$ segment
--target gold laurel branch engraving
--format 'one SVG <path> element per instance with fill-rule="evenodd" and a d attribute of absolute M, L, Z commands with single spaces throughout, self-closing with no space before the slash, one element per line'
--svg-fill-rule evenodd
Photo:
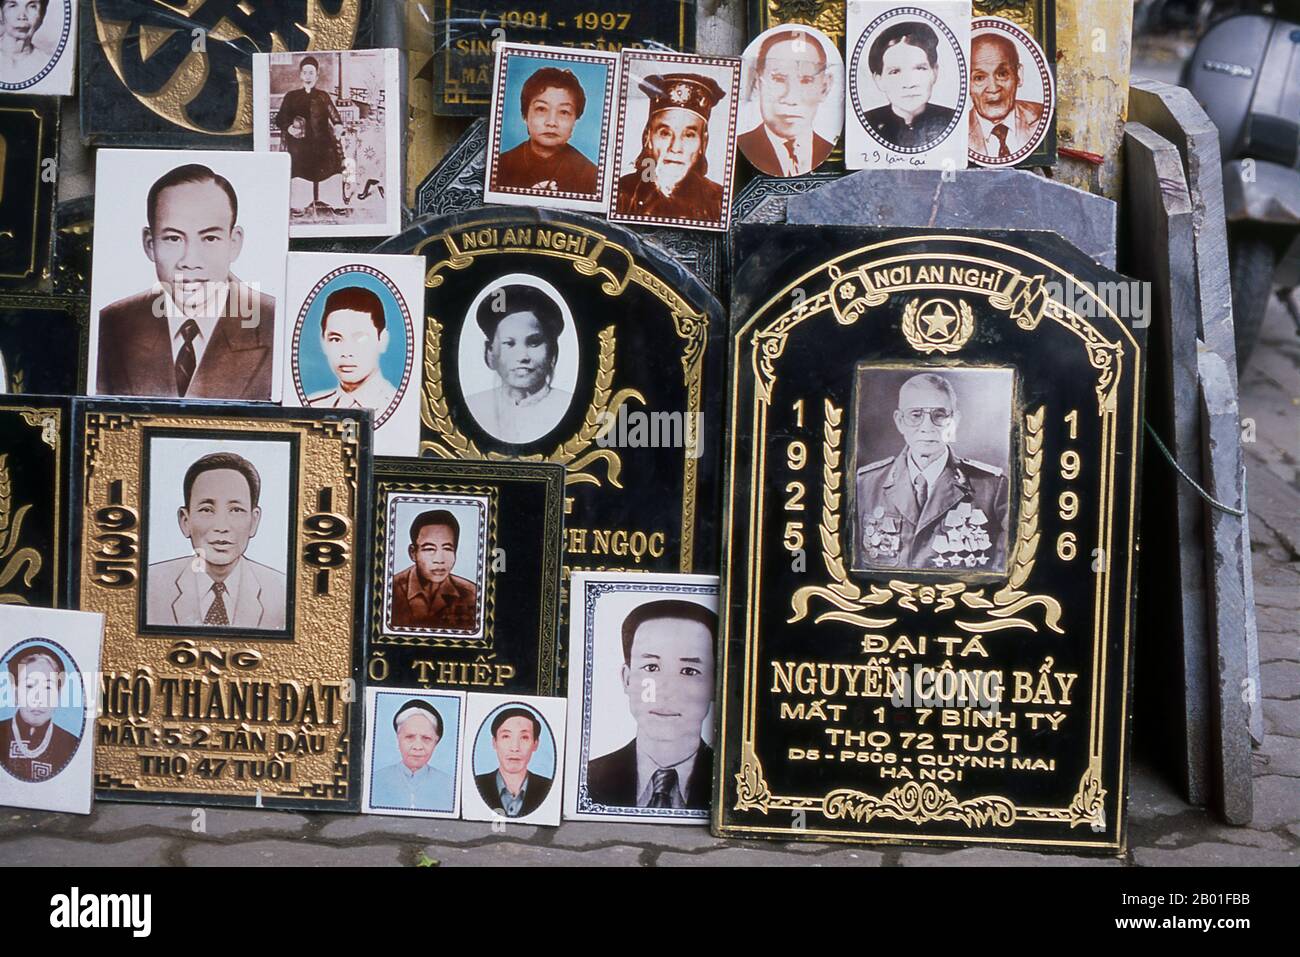
<path fill-rule="evenodd" d="M 738 811 L 758 810 L 766 815 L 772 798 L 770 790 L 765 780 L 762 767 L 754 751 L 752 741 L 745 741 L 742 747 L 741 769 L 735 776 L 737 787 L 737 799 L 734 809 Z"/>
<path fill-rule="evenodd" d="M 951 351 L 956 351 L 969 340 L 974 330 L 974 316 L 973 311 L 967 302 L 963 299 L 958 300 L 960 319 L 960 323 L 958 336 Z"/>
<path fill-rule="evenodd" d="M 6 532 L 10 525 L 12 499 L 11 482 L 7 465 L 8 453 L 0 455 L 0 533 Z M 7 539 L 0 536 L 0 548 Z"/>
<path fill-rule="evenodd" d="M 919 313 L 920 302 L 919 298 L 914 298 L 905 306 L 901 322 L 901 330 L 905 338 L 914 348 L 921 349 L 922 340 L 917 327 L 917 321 Z"/>
<path fill-rule="evenodd" d="M 871 606 L 882 604 L 892 597 L 891 593 L 873 585 L 870 595 L 863 597 L 861 587 L 849 577 L 845 566 L 840 539 L 843 472 L 841 468 L 843 430 L 840 426 L 844 411 L 825 398 L 824 403 L 823 481 L 823 507 L 819 533 L 824 564 L 833 581 L 826 585 L 805 586 L 796 590 L 791 598 L 792 617 L 786 623 L 796 623 L 809 615 L 809 600 L 819 598 L 841 610 L 822 613 L 814 622 L 839 621 L 871 628 L 884 628 L 896 623 L 897 618 L 877 619 L 858 614 Z"/>
<path fill-rule="evenodd" d="M 982 796 L 963 801 L 933 783 L 908 782 L 890 790 L 882 798 L 852 789 L 836 789 L 825 796 L 823 813 L 827 818 L 851 820 L 857 823 L 866 823 L 876 818 L 899 820 L 919 825 L 936 821 L 954 821 L 963 823 L 969 828 L 989 826 L 1010 827 L 1016 820 L 1016 809 L 1012 802 L 1002 796 Z"/>
<path fill-rule="evenodd" d="M 1064 633 L 1059 624 L 1062 611 L 1059 601 L 1047 595 L 1030 595 L 1022 590 L 1033 570 L 1040 538 L 1039 523 L 1043 453 L 1045 406 L 1040 406 L 1037 411 L 1026 415 L 1019 522 L 1007 584 L 993 594 L 991 603 L 984 595 L 983 590 L 962 596 L 962 602 L 969 607 L 987 611 L 991 619 L 983 621 L 956 621 L 957 626 L 970 633 L 983 633 L 1020 628 L 1036 632 L 1039 628 L 1027 619 L 1014 617 L 1029 607 L 1040 606 L 1044 609 L 1044 626 L 1058 634 Z"/>
<path fill-rule="evenodd" d="M 474 442 L 460 432 L 453 422 L 444 396 L 439 353 L 439 342 L 443 328 L 442 324 L 432 316 L 426 316 L 426 323 L 424 404 L 422 402 L 422 417 L 426 426 L 438 433 L 440 440 L 422 442 L 422 452 L 426 446 L 445 458 L 483 458 Z"/>
<path fill-rule="evenodd" d="M 1090 766 L 1085 772 L 1080 781 L 1079 789 L 1069 806 L 1070 822 L 1071 829 L 1084 823 L 1104 830 L 1105 824 L 1104 801 L 1107 792 L 1102 786 L 1096 767 Z"/>

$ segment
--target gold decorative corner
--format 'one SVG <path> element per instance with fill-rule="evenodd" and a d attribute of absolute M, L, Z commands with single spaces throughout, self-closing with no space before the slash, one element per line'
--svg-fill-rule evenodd
<path fill-rule="evenodd" d="M 762 767 L 754 751 L 752 742 L 746 741 L 742 747 L 741 770 L 735 776 L 737 787 L 737 799 L 734 811 L 759 810 L 766 815 L 772 798 L 770 790 L 765 780 Z"/>
<path fill-rule="evenodd" d="M 963 801 L 931 782 L 907 782 L 879 797 L 851 789 L 838 789 L 826 794 L 822 813 L 831 820 L 850 820 L 863 825 L 878 817 L 918 824 L 941 821 L 957 821 L 970 828 L 991 826 L 1008 827 L 1016 821 L 1016 807 L 1009 799 L 999 796 L 982 796 Z"/>
<path fill-rule="evenodd" d="M 1101 782 L 1100 775 L 1095 765 L 1090 765 L 1081 778 L 1078 790 L 1068 808 L 1070 828 L 1086 824 L 1103 831 L 1105 827 L 1104 799 L 1107 793 Z"/>

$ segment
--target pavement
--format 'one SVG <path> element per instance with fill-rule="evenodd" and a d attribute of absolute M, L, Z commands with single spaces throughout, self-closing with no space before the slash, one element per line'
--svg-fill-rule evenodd
<path fill-rule="evenodd" d="M 1241 406 L 1246 444 L 1266 737 L 1254 757 L 1254 819 L 1251 827 L 1226 827 L 1203 809 L 1190 807 L 1153 771 L 1138 764 L 1131 772 L 1128 851 L 1120 858 L 1078 857 L 976 847 L 959 849 L 720 840 L 701 827 L 569 822 L 557 828 L 337 814 L 97 803 L 88 817 L 0 808 L 0 865 L 137 866 L 271 865 L 370 866 L 618 865 L 623 866 L 967 866 L 1059 864 L 1108 867 L 1182 865 L 1300 866 L 1300 340 L 1288 313 L 1279 305 L 1271 313 L 1242 384 Z"/>

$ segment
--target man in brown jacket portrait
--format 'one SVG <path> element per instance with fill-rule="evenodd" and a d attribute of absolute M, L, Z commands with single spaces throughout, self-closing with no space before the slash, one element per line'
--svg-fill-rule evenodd
<path fill-rule="evenodd" d="M 391 625 L 395 627 L 476 632 L 479 628 L 478 585 L 452 573 L 459 544 L 460 526 L 455 516 L 447 510 L 431 510 L 420 513 L 411 524 L 408 554 L 414 564 L 394 575 L 391 584 Z"/>

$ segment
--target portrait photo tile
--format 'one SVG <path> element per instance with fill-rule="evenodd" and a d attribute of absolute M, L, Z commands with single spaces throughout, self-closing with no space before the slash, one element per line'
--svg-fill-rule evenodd
<path fill-rule="evenodd" d="M 499 43 L 496 54 L 484 197 L 487 202 L 602 212 L 607 208 L 610 187 L 611 111 L 616 96 L 619 54 L 593 50 Z"/>
<path fill-rule="evenodd" d="M 93 732 L 99 704 L 99 674 L 104 626 L 102 614 L 0 605 L 0 744 L 0 805 L 5 806 L 90 814 L 92 801 Z"/>
<path fill-rule="evenodd" d="M 465 697 L 464 692 L 403 688 L 381 689 L 371 687 L 366 692 L 367 733 L 362 806 L 363 813 L 435 818 L 458 818 L 460 813 Z M 425 725 L 412 728 L 411 740 L 401 741 L 402 731 L 410 717 L 424 717 Z M 443 730 L 430 751 L 423 740 L 431 724 L 435 733 L 439 720 Z M 406 716 L 395 729 L 394 722 L 401 714 Z M 436 721 L 427 709 L 437 714 Z"/>
<path fill-rule="evenodd" d="M 101 149 L 97 152 L 87 388 L 90 395 L 280 401 L 284 347 L 286 257 L 288 249 L 288 155 L 250 152 Z M 186 319 L 198 324 L 185 392 L 179 388 Z M 155 215 L 167 218 L 149 223 L 149 195 L 157 183 L 167 184 L 155 191 Z M 227 183 L 237 205 L 232 225 L 227 219 Z"/>
<path fill-rule="evenodd" d="M 562 800 L 562 762 L 565 746 L 566 702 L 561 698 L 470 693 L 467 697 L 462 766 L 462 816 L 467 820 L 559 826 Z M 514 808 L 504 807 L 496 779 L 501 773 Z M 492 723 L 502 715 L 504 719 L 494 737 Z M 512 783 L 523 781 L 519 790 L 512 790 Z"/>
<path fill-rule="evenodd" d="M 15 49 L 0 49 L 0 93 L 33 94 L 68 96 L 74 92 L 74 67 L 78 42 L 78 0 L 50 0 L 40 3 L 24 1 L 0 5 L 0 32 L 15 45 Z"/>
<path fill-rule="evenodd" d="M 262 53 L 253 56 L 255 151 L 285 153 L 291 157 L 289 234 L 295 238 L 391 236 L 401 230 L 401 176 L 402 124 L 398 50 L 393 49 Z"/>
<path fill-rule="evenodd" d="M 375 447 L 377 454 L 415 456 L 419 453 L 419 412 L 424 354 L 423 292 L 424 258 L 419 256 L 290 252 L 288 259 L 287 299 L 289 303 L 284 398 L 284 406 L 372 409 Z M 330 302 L 335 317 L 332 328 L 324 308 Z M 374 319 L 378 313 L 384 328 Z"/>
<path fill-rule="evenodd" d="M 1053 66 L 1035 38 L 1013 22 L 997 17 L 985 17 L 972 20 L 971 43 L 971 88 L 968 115 L 970 161 L 982 166 L 1001 167 L 1014 166 L 1027 160 L 1047 137 L 1054 121 L 1056 96 Z M 994 131 L 999 123 L 1004 127 L 1005 152 Z"/>
<path fill-rule="evenodd" d="M 568 724 L 571 743 L 566 757 L 565 818 L 649 823 L 662 822 L 707 824 L 711 796 L 715 716 L 712 699 L 716 665 L 719 579 L 715 576 L 618 572 L 574 572 L 570 580 Z M 654 777 L 645 771 L 665 767 L 673 772 L 662 799 L 654 800 Z M 625 629 L 632 633 L 631 660 L 624 656 Z"/>

